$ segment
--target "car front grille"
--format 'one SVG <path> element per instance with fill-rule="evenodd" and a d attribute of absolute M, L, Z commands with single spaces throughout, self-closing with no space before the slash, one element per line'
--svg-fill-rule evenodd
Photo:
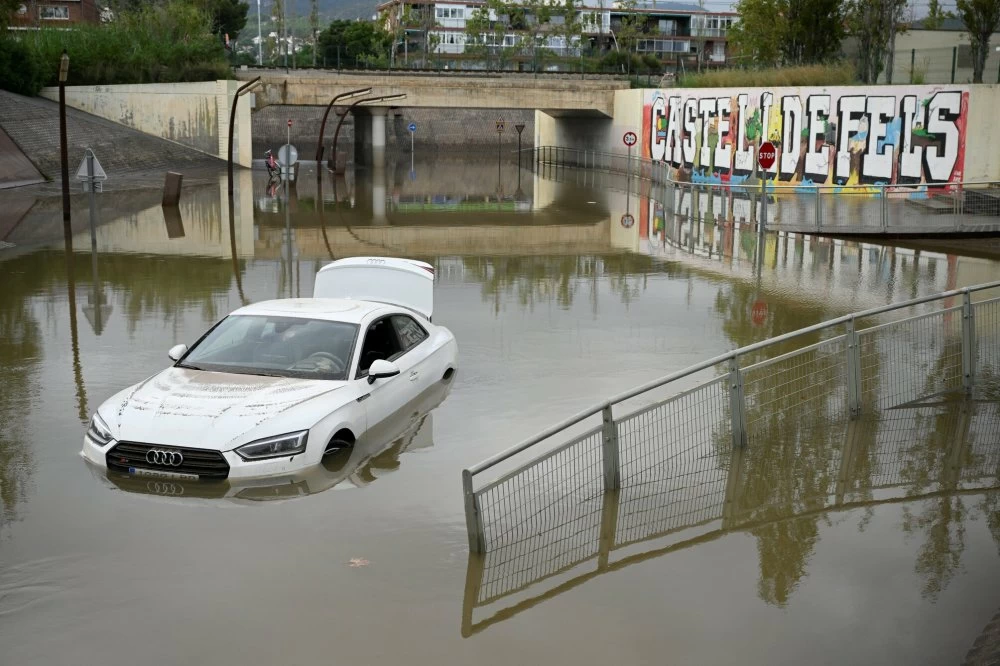
<path fill-rule="evenodd" d="M 230 469 L 229 464 L 220 452 L 210 450 L 145 444 L 130 442 L 120 442 L 110 449 L 106 455 L 106 462 L 109 470 L 128 472 L 130 468 L 140 468 L 172 473 L 195 474 L 204 479 L 227 479 Z M 146 457 L 148 452 L 153 449 L 162 451 L 181 452 L 184 461 L 178 466 L 149 463 Z"/>

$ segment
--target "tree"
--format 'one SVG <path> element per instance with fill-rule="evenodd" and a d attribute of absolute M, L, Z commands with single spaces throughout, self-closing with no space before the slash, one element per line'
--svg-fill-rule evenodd
<path fill-rule="evenodd" d="M 985 63 L 988 53 L 990 37 L 1000 26 L 1000 0 L 957 0 L 958 15 L 969 33 L 973 60 L 973 83 L 982 83 Z"/>
<path fill-rule="evenodd" d="M 241 30 L 245 27 L 249 8 L 248 4 L 239 0 L 201 0 L 197 4 L 201 6 L 210 17 L 212 33 L 222 36 L 228 34 L 231 40 L 235 40 Z"/>
<path fill-rule="evenodd" d="M 491 54 L 496 56 L 496 67 L 498 71 L 502 70 L 513 49 L 504 45 L 504 37 L 506 33 L 512 11 L 511 6 L 502 0 L 487 0 L 487 3 L 473 10 L 466 23 L 466 52 L 483 58 L 489 64 Z"/>
<path fill-rule="evenodd" d="M 862 83 L 874 84 L 885 67 L 890 53 L 890 44 L 893 40 L 898 28 L 902 22 L 908 0 L 851 0 L 846 11 L 850 32 L 857 38 L 859 52 L 858 71 Z"/>
<path fill-rule="evenodd" d="M 830 61 L 838 55 L 844 34 L 844 8 L 842 0 L 741 0 L 736 6 L 741 20 L 729 30 L 728 37 L 747 60 L 765 66 L 788 64 L 819 63 Z"/>
<path fill-rule="evenodd" d="M 22 0 L 0 0 L 0 31 L 5 31 L 10 24 L 14 15 L 18 10 L 22 3 Z"/>
<path fill-rule="evenodd" d="M 619 47 L 629 53 L 631 53 L 635 50 L 639 36 L 643 31 L 646 21 L 646 16 L 636 12 L 637 0 L 622 0 L 618 5 L 624 12 L 616 38 L 618 43 Z"/>
<path fill-rule="evenodd" d="M 319 36 L 319 48 L 328 62 L 341 61 L 348 65 L 365 64 L 372 65 L 386 62 L 392 36 L 380 29 L 372 22 L 360 21 L 334 20 Z"/>
<path fill-rule="evenodd" d="M 923 28 L 929 30 L 936 30 L 941 27 L 946 19 L 955 18 L 954 12 L 944 10 L 939 1 L 940 0 L 930 0 L 928 6 L 928 15 L 923 19 L 922 24 Z"/>
<path fill-rule="evenodd" d="M 764 67 L 772 67 L 779 64 L 782 56 L 782 50 L 789 31 L 788 22 L 784 14 L 785 0 L 739 0 L 734 9 L 739 15 L 739 21 L 728 30 L 728 38 L 745 61 Z"/>
<path fill-rule="evenodd" d="M 279 57 L 283 54 L 287 56 L 288 47 L 285 30 L 285 21 L 284 0 L 272 0 L 271 16 L 277 38 L 279 47 L 275 53 L 275 57 Z"/>

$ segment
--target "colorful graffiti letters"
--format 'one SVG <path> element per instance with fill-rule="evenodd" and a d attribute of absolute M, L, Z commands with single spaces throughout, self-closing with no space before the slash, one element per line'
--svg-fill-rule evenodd
<path fill-rule="evenodd" d="M 867 95 L 854 88 L 759 90 L 755 92 L 697 90 L 686 96 L 647 91 L 644 101 L 643 156 L 672 165 L 678 180 L 740 183 L 756 171 L 756 148 L 766 140 L 776 145 L 779 156 L 767 171 L 768 179 L 791 184 L 840 186 L 882 184 L 911 185 L 957 182 L 962 179 L 968 94 L 965 89 L 947 90 L 922 86 L 898 86 L 883 89 L 890 94 Z"/>

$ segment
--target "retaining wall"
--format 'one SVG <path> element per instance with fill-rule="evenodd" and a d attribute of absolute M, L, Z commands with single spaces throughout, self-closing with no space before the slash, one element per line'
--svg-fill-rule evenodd
<path fill-rule="evenodd" d="M 228 131 L 231 99 L 242 82 L 221 80 L 205 82 L 157 84 L 91 86 L 70 86 L 66 88 L 66 105 L 160 138 L 170 140 L 210 155 L 225 159 L 228 146 Z M 234 161 L 239 165 L 250 167 L 252 156 L 250 118 L 251 96 L 242 99 L 237 109 L 234 143 Z M 41 91 L 40 96 L 58 101 L 58 88 L 48 87 Z"/>

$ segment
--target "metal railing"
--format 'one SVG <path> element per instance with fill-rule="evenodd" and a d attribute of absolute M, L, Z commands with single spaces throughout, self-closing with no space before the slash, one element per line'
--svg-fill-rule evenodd
<path fill-rule="evenodd" d="M 966 181 L 955 183 L 844 185 L 803 185 L 767 181 L 765 193 L 757 176 L 737 184 L 714 182 L 680 182 L 672 178 L 670 165 L 643 157 L 593 150 L 543 146 L 531 150 L 533 164 L 543 174 L 566 168 L 578 168 L 623 176 L 625 181 L 616 187 L 627 189 L 632 179 L 648 180 L 658 188 L 648 194 L 662 202 L 668 215 L 684 218 L 709 218 L 714 222 L 747 224 L 790 232 L 877 235 L 924 235 L 942 233 L 991 233 L 1000 231 L 1000 181 Z"/>
<path fill-rule="evenodd" d="M 998 281 L 865 310 L 833 319 L 728 352 L 625 392 L 570 417 L 462 472 L 464 503 L 470 551 L 481 554 L 519 541 L 520 535 L 566 511 L 591 512 L 606 492 L 649 484 L 648 473 L 670 459 L 687 458 L 699 465 L 712 465 L 703 455 L 723 444 L 732 449 L 744 449 L 750 436 L 812 421 L 822 414 L 827 421 L 860 417 L 951 392 L 968 395 L 977 390 L 992 390 L 1000 377 L 1000 296 L 987 298 L 986 291 L 1000 288 Z M 477 477 L 531 450 L 559 435 L 564 442 L 476 487 Z M 615 416 L 614 408 L 637 398 L 648 402 L 627 414 Z M 666 399 L 656 401 L 654 392 L 663 389 L 678 391 Z"/>
<path fill-rule="evenodd" d="M 1000 486 L 1000 401 L 896 409 L 841 424 L 813 423 L 813 431 L 784 426 L 750 439 L 749 447 L 714 447 L 694 457 L 673 459 L 650 469 L 645 482 L 593 498 L 535 522 L 515 540 L 483 556 L 469 555 L 461 634 L 467 637 L 607 572 L 714 540 L 734 531 L 750 532 L 762 552 L 778 551 L 778 540 L 788 557 L 761 567 L 761 581 L 782 581 L 787 589 L 804 574 L 810 549 L 789 547 L 789 541 L 813 539 L 814 531 L 781 529 L 781 525 L 808 525 L 827 521 L 826 512 L 864 508 L 906 501 L 919 512 L 919 501 L 964 492 L 974 493 Z M 949 540 L 928 539 L 938 556 L 958 559 L 962 554 Z M 928 520 L 927 534 L 934 534 L 938 525 Z M 759 590 L 773 590 L 775 586 L 762 584 Z"/>

